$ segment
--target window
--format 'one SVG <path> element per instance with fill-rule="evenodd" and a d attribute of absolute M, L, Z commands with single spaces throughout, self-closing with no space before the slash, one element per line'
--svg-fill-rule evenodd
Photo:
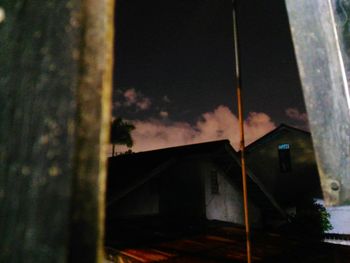
<path fill-rule="evenodd" d="M 214 194 L 219 194 L 219 188 L 218 179 L 218 175 L 216 170 L 212 170 L 211 173 L 210 184 L 211 182 L 211 193 Z"/>
<path fill-rule="evenodd" d="M 278 147 L 279 161 L 280 171 L 283 172 L 287 172 L 291 171 L 291 167 L 290 148 L 290 144 L 285 143 L 283 144 L 279 144 Z"/>

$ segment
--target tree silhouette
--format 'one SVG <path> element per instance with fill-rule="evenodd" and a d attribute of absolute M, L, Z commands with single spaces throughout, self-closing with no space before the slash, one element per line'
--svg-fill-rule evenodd
<path fill-rule="evenodd" d="M 115 151 L 115 145 L 125 145 L 129 148 L 133 146 L 133 141 L 131 135 L 131 131 L 135 129 L 134 125 L 130 123 L 125 121 L 122 118 L 118 117 L 117 118 L 113 120 L 111 127 L 111 133 L 110 138 L 112 145 L 112 156 L 115 156 L 116 152 Z"/>
<path fill-rule="evenodd" d="M 296 208 L 296 212 L 295 216 L 291 217 L 291 223 L 284 226 L 283 231 L 286 234 L 296 235 L 321 240 L 324 238 L 325 233 L 333 228 L 330 222 L 330 215 L 324 206 L 320 204 L 314 199 L 310 197 L 305 197 L 300 199 L 300 201 Z"/>

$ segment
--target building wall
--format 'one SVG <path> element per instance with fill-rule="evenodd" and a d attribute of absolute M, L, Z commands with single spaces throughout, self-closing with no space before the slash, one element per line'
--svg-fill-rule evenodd
<path fill-rule="evenodd" d="M 247 161 L 247 165 L 252 171 L 261 181 L 265 186 L 276 198 L 282 205 L 289 200 L 294 200 L 308 193 L 314 197 L 321 197 L 319 178 L 311 138 L 311 136 L 302 132 L 286 130 L 282 130 L 279 134 L 267 139 L 264 143 L 255 147 L 248 151 L 246 155 Z M 292 168 L 290 172 L 281 172 L 279 164 L 278 145 L 288 143 L 290 147 L 291 166 Z"/>
<path fill-rule="evenodd" d="M 184 219 L 189 220 L 193 219 L 204 218 L 205 214 L 204 199 L 204 184 L 202 178 L 198 159 L 194 158 L 187 158 L 182 160 L 173 167 L 162 177 L 160 195 L 160 211 L 161 215 L 178 220 Z"/>
<path fill-rule="evenodd" d="M 163 173 L 154 178 L 149 182 L 131 192 L 113 205 L 113 215 L 116 217 L 125 217 L 141 215 L 154 215 L 158 214 L 176 220 L 184 219 L 189 220 L 205 217 L 204 196 L 204 186 L 197 159 L 184 159 Z"/>
<path fill-rule="evenodd" d="M 219 170 L 214 164 L 210 163 L 202 163 L 202 173 L 205 179 L 205 195 L 206 215 L 207 219 L 212 220 L 218 220 L 222 221 L 235 223 L 240 224 L 244 224 L 244 215 L 243 200 L 242 191 L 238 189 L 238 187 L 229 182 L 223 171 Z M 249 202 L 249 208 L 250 220 L 251 224 L 257 227 L 261 227 L 261 214 L 260 209 L 255 206 L 252 202 Z M 218 180 L 219 193 L 213 195 L 211 185 L 211 175 L 212 171 L 216 171 Z M 241 176 L 238 173 L 237 176 Z"/>
<path fill-rule="evenodd" d="M 240 224 L 244 224 L 243 198 L 241 190 L 230 182 L 221 170 L 208 160 L 195 158 L 184 159 L 184 160 L 149 182 L 131 192 L 113 205 L 113 216 L 119 218 L 142 215 L 154 215 L 158 214 L 176 220 L 193 220 L 206 218 L 210 220 L 218 220 Z M 250 221 L 252 225 L 257 227 L 261 226 L 261 216 L 260 209 L 255 206 L 252 202 L 249 202 Z M 218 171 L 219 194 L 212 194 L 210 177 L 212 169 Z"/>
<path fill-rule="evenodd" d="M 154 215 L 159 213 L 159 193 L 154 191 L 152 183 L 155 181 L 151 181 L 134 190 L 127 195 L 123 198 L 113 204 L 112 211 L 113 216 L 118 218 L 134 216 L 139 215 Z"/>

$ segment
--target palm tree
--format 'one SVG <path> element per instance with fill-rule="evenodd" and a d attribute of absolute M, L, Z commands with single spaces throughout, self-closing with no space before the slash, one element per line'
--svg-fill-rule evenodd
<path fill-rule="evenodd" d="M 134 125 L 130 123 L 123 120 L 123 119 L 119 117 L 114 120 L 113 121 L 111 127 L 111 135 L 110 135 L 112 146 L 112 156 L 115 156 L 115 146 L 116 144 L 121 145 L 125 145 L 129 148 L 133 146 L 133 141 L 131 135 L 131 131 L 135 129 Z"/>

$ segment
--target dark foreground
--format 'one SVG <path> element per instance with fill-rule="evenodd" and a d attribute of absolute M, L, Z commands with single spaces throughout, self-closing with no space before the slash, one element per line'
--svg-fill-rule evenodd
<path fill-rule="evenodd" d="M 107 234 L 106 252 L 108 259 L 114 262 L 127 262 L 131 263 L 146 262 L 202 262 L 206 263 L 213 262 L 246 262 L 245 241 L 245 234 L 244 229 L 240 226 L 229 224 L 225 224 L 218 222 L 209 222 L 193 225 L 189 224 L 185 227 L 176 226 L 174 223 L 171 228 L 167 225 L 153 221 L 153 224 L 131 222 L 118 222 L 118 227 L 110 228 Z M 319 263 L 346 262 L 350 262 L 350 247 L 326 243 L 305 238 L 291 237 L 287 237 L 277 234 L 269 233 L 256 230 L 252 235 L 252 254 L 253 262 L 279 262 L 290 263 L 295 262 L 302 263 L 306 262 L 310 263 L 315 262 Z"/>

